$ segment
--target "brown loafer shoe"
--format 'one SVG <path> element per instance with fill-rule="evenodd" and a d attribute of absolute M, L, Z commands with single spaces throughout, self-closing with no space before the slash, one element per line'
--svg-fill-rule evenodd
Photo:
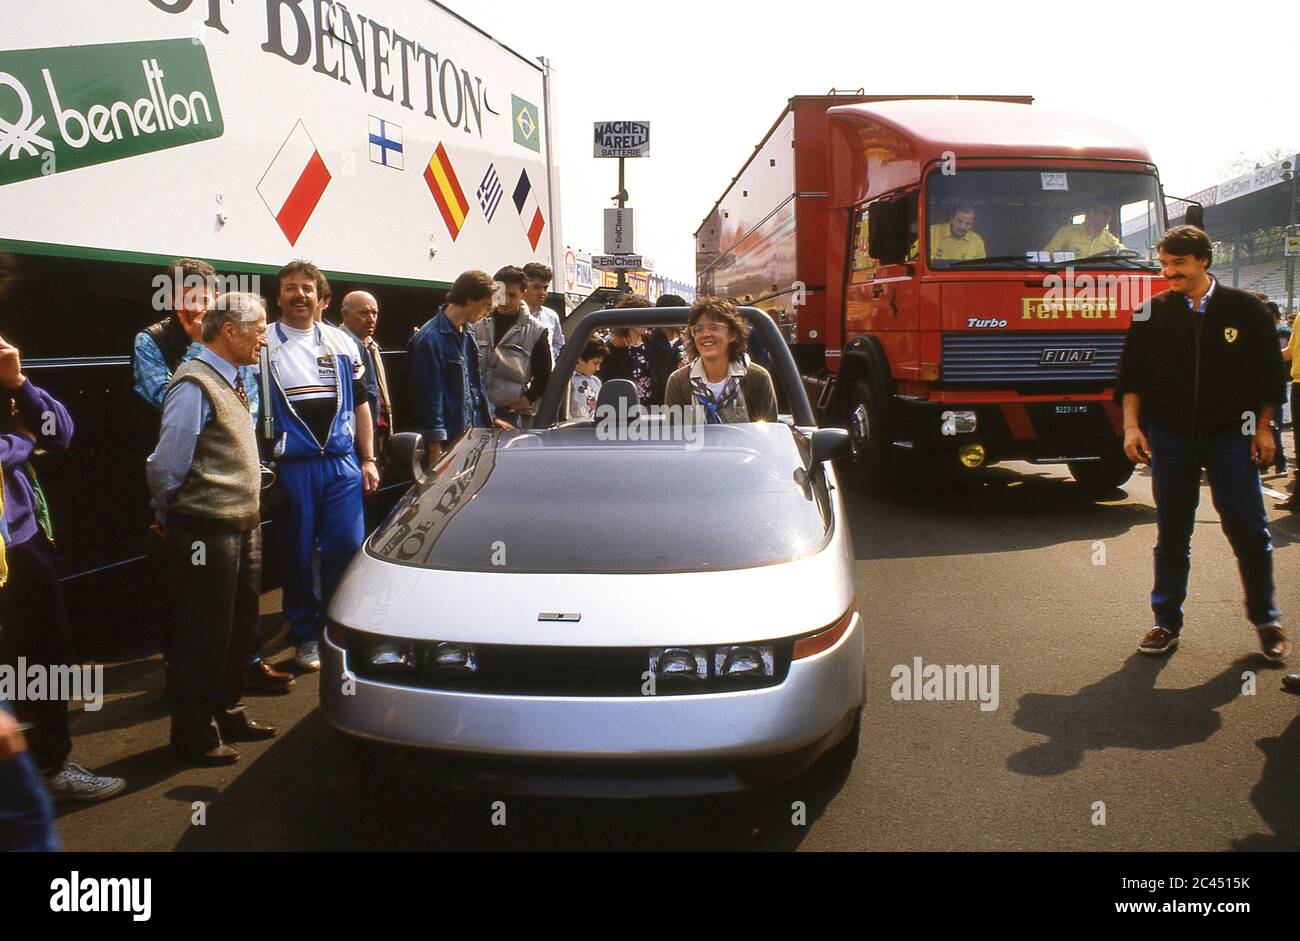
<path fill-rule="evenodd" d="M 217 722 L 222 738 L 227 741 L 253 741 L 270 739 L 277 735 L 277 729 L 272 725 L 248 717 L 245 709 L 240 708 L 217 716 Z"/>
<path fill-rule="evenodd" d="M 1291 644 L 1285 632 L 1280 626 L 1273 625 L 1256 628 L 1262 653 L 1268 659 L 1275 662 L 1282 662 L 1291 653 Z"/>
<path fill-rule="evenodd" d="M 1155 627 L 1146 634 L 1138 645 L 1138 651 L 1144 654 L 1160 655 L 1170 652 L 1178 645 L 1180 635 L 1162 627 Z"/>
<path fill-rule="evenodd" d="M 292 674 L 274 669 L 270 664 L 263 660 L 249 667 L 246 688 L 250 692 L 279 693 L 286 692 L 295 685 L 295 679 Z"/>
<path fill-rule="evenodd" d="M 228 745 L 223 744 L 205 753 L 192 753 L 178 750 L 174 750 L 177 759 L 186 764 L 202 767 L 223 766 L 237 763 L 240 757 L 238 752 Z"/>

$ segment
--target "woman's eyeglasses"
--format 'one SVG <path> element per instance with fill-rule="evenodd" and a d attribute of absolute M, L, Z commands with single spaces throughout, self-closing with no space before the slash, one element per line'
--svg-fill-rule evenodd
<path fill-rule="evenodd" d="M 699 323 L 689 328 L 693 336 L 698 336 L 712 334 L 721 335 L 726 333 L 728 328 L 725 324 L 707 323 Z"/>

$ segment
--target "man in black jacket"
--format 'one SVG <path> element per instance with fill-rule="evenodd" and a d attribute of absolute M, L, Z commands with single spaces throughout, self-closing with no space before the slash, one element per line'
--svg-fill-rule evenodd
<path fill-rule="evenodd" d="M 1178 644 L 1190 567 L 1190 545 L 1203 467 L 1207 472 L 1212 498 L 1236 557 L 1246 596 L 1246 610 L 1266 658 L 1282 661 L 1291 648 L 1275 607 L 1271 543 L 1257 470 L 1275 457 L 1270 423 L 1282 403 L 1281 355 L 1272 321 L 1263 305 L 1250 293 L 1220 284 L 1207 272 L 1213 258 L 1210 238 L 1198 228 L 1184 225 L 1171 228 L 1158 245 L 1163 274 L 1171 286 L 1136 313 L 1122 355 L 1117 393 L 1124 410 L 1124 448 L 1130 460 L 1151 463 L 1158 529 L 1152 602 L 1156 623 L 1138 645 L 1143 654 L 1164 654 Z"/>

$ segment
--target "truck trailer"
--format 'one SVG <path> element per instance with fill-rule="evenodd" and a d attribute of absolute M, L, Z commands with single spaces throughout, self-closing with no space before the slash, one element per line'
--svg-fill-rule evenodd
<path fill-rule="evenodd" d="M 85 653 L 123 651 L 151 634 L 141 625 L 162 606 L 149 561 L 149 509 L 144 466 L 157 438 L 160 414 L 134 394 L 131 355 L 135 333 L 167 316 L 170 292 L 156 282 L 170 260 L 187 256 L 211 262 L 225 287 L 252 290 L 271 300 L 276 270 L 301 257 L 323 268 L 334 290 L 326 318 L 336 322 L 343 295 L 359 288 L 375 294 L 381 310 L 378 331 L 399 431 L 411 426 L 404 361 L 407 339 L 433 312 L 460 271 L 539 261 L 564 270 L 552 138 L 550 71 L 432 0 L 117 0 L 56 0 L 6 5 L 0 16 L 0 247 L 14 282 L 0 303 L 0 335 L 20 348 L 26 373 L 67 405 L 76 426 L 71 453 L 35 461 L 52 510 L 59 570 Z"/>
<path fill-rule="evenodd" d="M 1007 461 L 1065 465 L 1090 497 L 1113 492 L 1134 470 L 1122 451 L 1122 414 L 1112 397 L 1126 330 L 1147 299 L 1164 289 L 1154 245 L 1165 228 L 1165 199 L 1151 155 L 1132 133 L 1104 119 L 1044 109 L 1027 96 L 877 96 L 832 94 L 794 97 L 695 232 L 699 291 L 762 307 L 777 320 L 795 353 L 820 420 L 850 430 L 856 466 L 869 489 L 886 489 L 909 469 L 962 471 Z"/>

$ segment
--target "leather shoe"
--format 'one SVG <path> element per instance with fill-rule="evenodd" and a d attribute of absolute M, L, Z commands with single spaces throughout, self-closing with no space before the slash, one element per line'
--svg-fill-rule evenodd
<path fill-rule="evenodd" d="M 254 692 L 273 693 L 281 693 L 286 692 L 295 685 L 295 680 L 292 674 L 274 669 L 270 664 L 263 660 L 250 666 L 247 679 L 246 690 Z"/>
<path fill-rule="evenodd" d="M 217 716 L 217 722 L 222 738 L 227 741 L 252 741 L 269 739 L 277 736 L 277 729 L 272 725 L 248 717 L 246 710 L 240 708 Z"/>
<path fill-rule="evenodd" d="M 1300 674 L 1287 674 L 1282 677 L 1282 689 L 1285 691 L 1300 694 Z"/>
<path fill-rule="evenodd" d="M 1274 625 L 1256 627 L 1262 653 L 1267 659 L 1277 662 L 1283 661 L 1291 651 L 1291 644 L 1285 632 L 1281 627 Z"/>
<path fill-rule="evenodd" d="M 1143 654 L 1156 655 L 1163 655 L 1173 650 L 1179 644 L 1179 634 L 1162 627 L 1156 626 L 1145 635 L 1138 645 L 1138 651 Z"/>
<path fill-rule="evenodd" d="M 177 759 L 186 764 L 203 767 L 224 766 L 236 763 L 240 757 L 239 753 L 228 745 L 222 744 L 205 753 L 192 753 L 179 750 L 174 750 Z"/>

